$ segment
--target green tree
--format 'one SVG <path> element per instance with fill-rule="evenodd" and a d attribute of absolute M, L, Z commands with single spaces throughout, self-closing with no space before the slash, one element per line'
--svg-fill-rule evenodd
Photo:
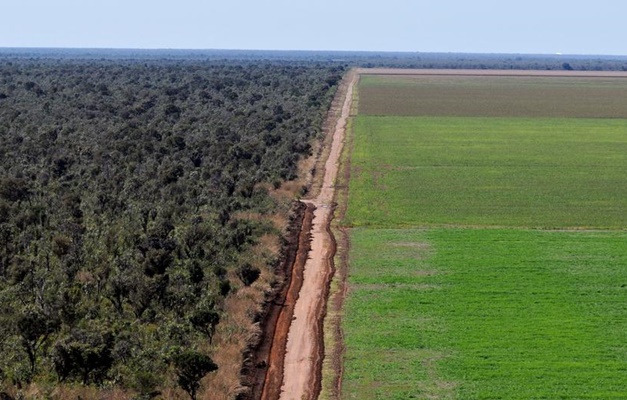
<path fill-rule="evenodd" d="M 25 200 L 30 196 L 30 191 L 27 182 L 21 179 L 8 178 L 0 179 L 0 197 L 1 197 L 11 202 L 15 202 Z"/>
<path fill-rule="evenodd" d="M 17 319 L 17 330 L 20 337 L 22 346 L 27 354 L 30 370 L 31 378 L 35 373 L 37 360 L 41 349 L 47 342 L 49 337 L 58 327 L 57 321 L 53 318 L 44 315 L 40 312 L 28 307 Z"/>
<path fill-rule="evenodd" d="M 211 343 L 216 327 L 220 321 L 220 317 L 219 313 L 212 309 L 206 308 L 197 309 L 191 316 L 190 321 L 193 327 L 206 335 Z"/>
<path fill-rule="evenodd" d="M 71 377 L 77 377 L 84 384 L 89 384 L 90 382 L 101 383 L 102 381 L 113 364 L 112 350 L 114 346 L 114 336 L 109 332 L 90 332 L 83 330 L 76 330 L 67 338 L 57 343 L 55 346 L 53 354 L 53 364 L 60 381 L 63 381 Z"/>
<path fill-rule="evenodd" d="M 195 351 L 186 351 L 177 355 L 172 359 L 176 370 L 177 377 L 177 381 L 180 387 L 187 392 L 192 400 L 195 400 L 197 392 L 200 387 L 200 381 L 205 375 L 218 369 L 218 367 L 210 357 Z"/>

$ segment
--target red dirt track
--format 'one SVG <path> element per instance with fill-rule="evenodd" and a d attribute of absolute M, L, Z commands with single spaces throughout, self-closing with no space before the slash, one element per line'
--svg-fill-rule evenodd
<path fill-rule="evenodd" d="M 315 207 L 308 204 L 303 218 L 301 231 L 298 240 L 298 248 L 292 268 L 291 275 L 285 294 L 281 296 L 284 302 L 283 304 L 278 304 L 278 314 L 272 324 L 275 328 L 270 345 L 267 371 L 265 377 L 261 399 L 267 400 L 279 398 L 281 385 L 283 378 L 285 351 L 285 344 L 287 341 L 289 327 L 294 314 L 294 307 L 297 301 L 303 282 L 303 278 L 304 268 L 310 248 L 309 244 Z"/>
<path fill-rule="evenodd" d="M 277 317 L 276 324 L 270 323 L 266 335 L 273 335 L 270 347 L 266 373 L 260 398 L 264 400 L 288 400 L 299 399 L 312 400 L 317 398 L 321 389 L 321 372 L 324 355 L 323 330 L 323 319 L 325 314 L 330 282 L 333 274 L 333 258 L 336 249 L 335 240 L 330 230 L 330 223 L 333 218 L 335 187 L 339 159 L 343 143 L 346 125 L 350 112 L 353 88 L 358 76 L 352 70 L 345 78 L 345 82 L 338 92 L 337 96 L 343 96 L 341 112 L 334 126 L 331 146 L 324 168 L 324 173 L 321 187 L 313 192 L 318 194 L 314 199 L 302 200 L 307 206 L 299 239 L 299 246 L 291 272 L 291 277 L 285 298 Z"/>
<path fill-rule="evenodd" d="M 319 395 L 323 352 L 322 322 L 326 308 L 326 304 L 333 267 L 333 257 L 335 253 L 335 242 L 329 227 L 333 215 L 336 175 L 347 122 L 350 112 L 353 88 L 357 76 L 351 72 L 348 77 L 350 81 L 343 104 L 341 114 L 335 126 L 330 153 L 326 162 L 322 186 L 317 197 L 305 202 L 315 206 L 310 254 L 305 266 L 303 284 L 294 311 L 294 316 L 290 327 L 286 349 L 282 389 L 280 398 L 285 400 L 300 399 L 313 400 Z"/>

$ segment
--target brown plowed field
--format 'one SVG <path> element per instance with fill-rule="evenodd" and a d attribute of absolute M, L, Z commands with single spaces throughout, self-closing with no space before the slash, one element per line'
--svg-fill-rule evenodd
<path fill-rule="evenodd" d="M 561 77 L 618 77 L 627 78 L 627 71 L 578 71 L 556 70 L 504 70 L 456 69 L 410 69 L 362 68 L 357 70 L 358 75 L 410 75 L 435 76 L 439 75 L 446 76 L 528 76 Z"/>
<path fill-rule="evenodd" d="M 375 74 L 368 69 L 361 78 L 359 113 L 365 115 L 424 116 L 492 117 L 605 118 L 627 118 L 627 73 L 564 71 L 440 71 L 436 70 L 399 72 L 382 70 Z"/>

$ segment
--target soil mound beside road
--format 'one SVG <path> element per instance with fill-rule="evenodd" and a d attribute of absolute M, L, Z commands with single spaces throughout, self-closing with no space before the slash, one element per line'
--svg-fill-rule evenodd
<path fill-rule="evenodd" d="M 336 120 L 332 132 L 332 141 L 324 169 L 324 173 L 320 189 L 311 191 L 318 194 L 315 198 L 303 200 L 307 207 L 303 218 L 298 247 L 286 286 L 273 305 L 266 320 L 266 335 L 272 339 L 266 338 L 254 358 L 254 364 L 261 371 L 267 371 L 262 383 L 258 377 L 254 389 L 254 398 L 265 400 L 288 399 L 316 399 L 320 391 L 321 371 L 324 348 L 322 329 L 322 323 L 325 313 L 330 281 L 332 277 L 335 242 L 330 230 L 330 223 L 333 217 L 335 190 L 334 186 L 347 122 L 350 112 L 353 88 L 357 78 L 355 71 L 350 71 L 345 78 L 347 83 L 341 86 L 337 95 L 342 97 L 340 114 L 335 116 Z"/>
<path fill-rule="evenodd" d="M 311 232 L 311 248 L 308 259 L 305 265 L 303 283 L 294 311 L 294 315 L 288 336 L 284 366 L 283 382 L 280 399 L 316 399 L 320 390 L 320 374 L 324 350 L 323 346 L 322 325 L 333 267 L 333 257 L 335 253 L 335 241 L 330 231 L 329 226 L 333 215 L 336 177 L 338 169 L 338 163 L 344 139 L 346 126 L 350 111 L 353 87 L 357 77 L 352 71 L 347 78 L 350 82 L 347 89 L 340 116 L 335 126 L 331 148 L 326 164 L 321 190 L 315 199 L 305 201 L 315 206 L 313 225 Z"/>

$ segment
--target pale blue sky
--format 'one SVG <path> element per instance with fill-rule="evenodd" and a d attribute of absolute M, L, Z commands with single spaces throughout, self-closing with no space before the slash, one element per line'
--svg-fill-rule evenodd
<path fill-rule="evenodd" d="M 367 0 L 317 0 L 313 1 L 283 0 L 171 0 L 0 0 L 0 11 L 3 16 L 0 26 L 0 47 L 177 48 L 200 49 L 344 50 L 511 53 L 546 53 L 627 55 L 627 2 L 623 0 L 568 1 L 562 0 L 523 0 L 514 2 L 491 0 L 458 1 L 390 0 L 376 2 Z"/>

